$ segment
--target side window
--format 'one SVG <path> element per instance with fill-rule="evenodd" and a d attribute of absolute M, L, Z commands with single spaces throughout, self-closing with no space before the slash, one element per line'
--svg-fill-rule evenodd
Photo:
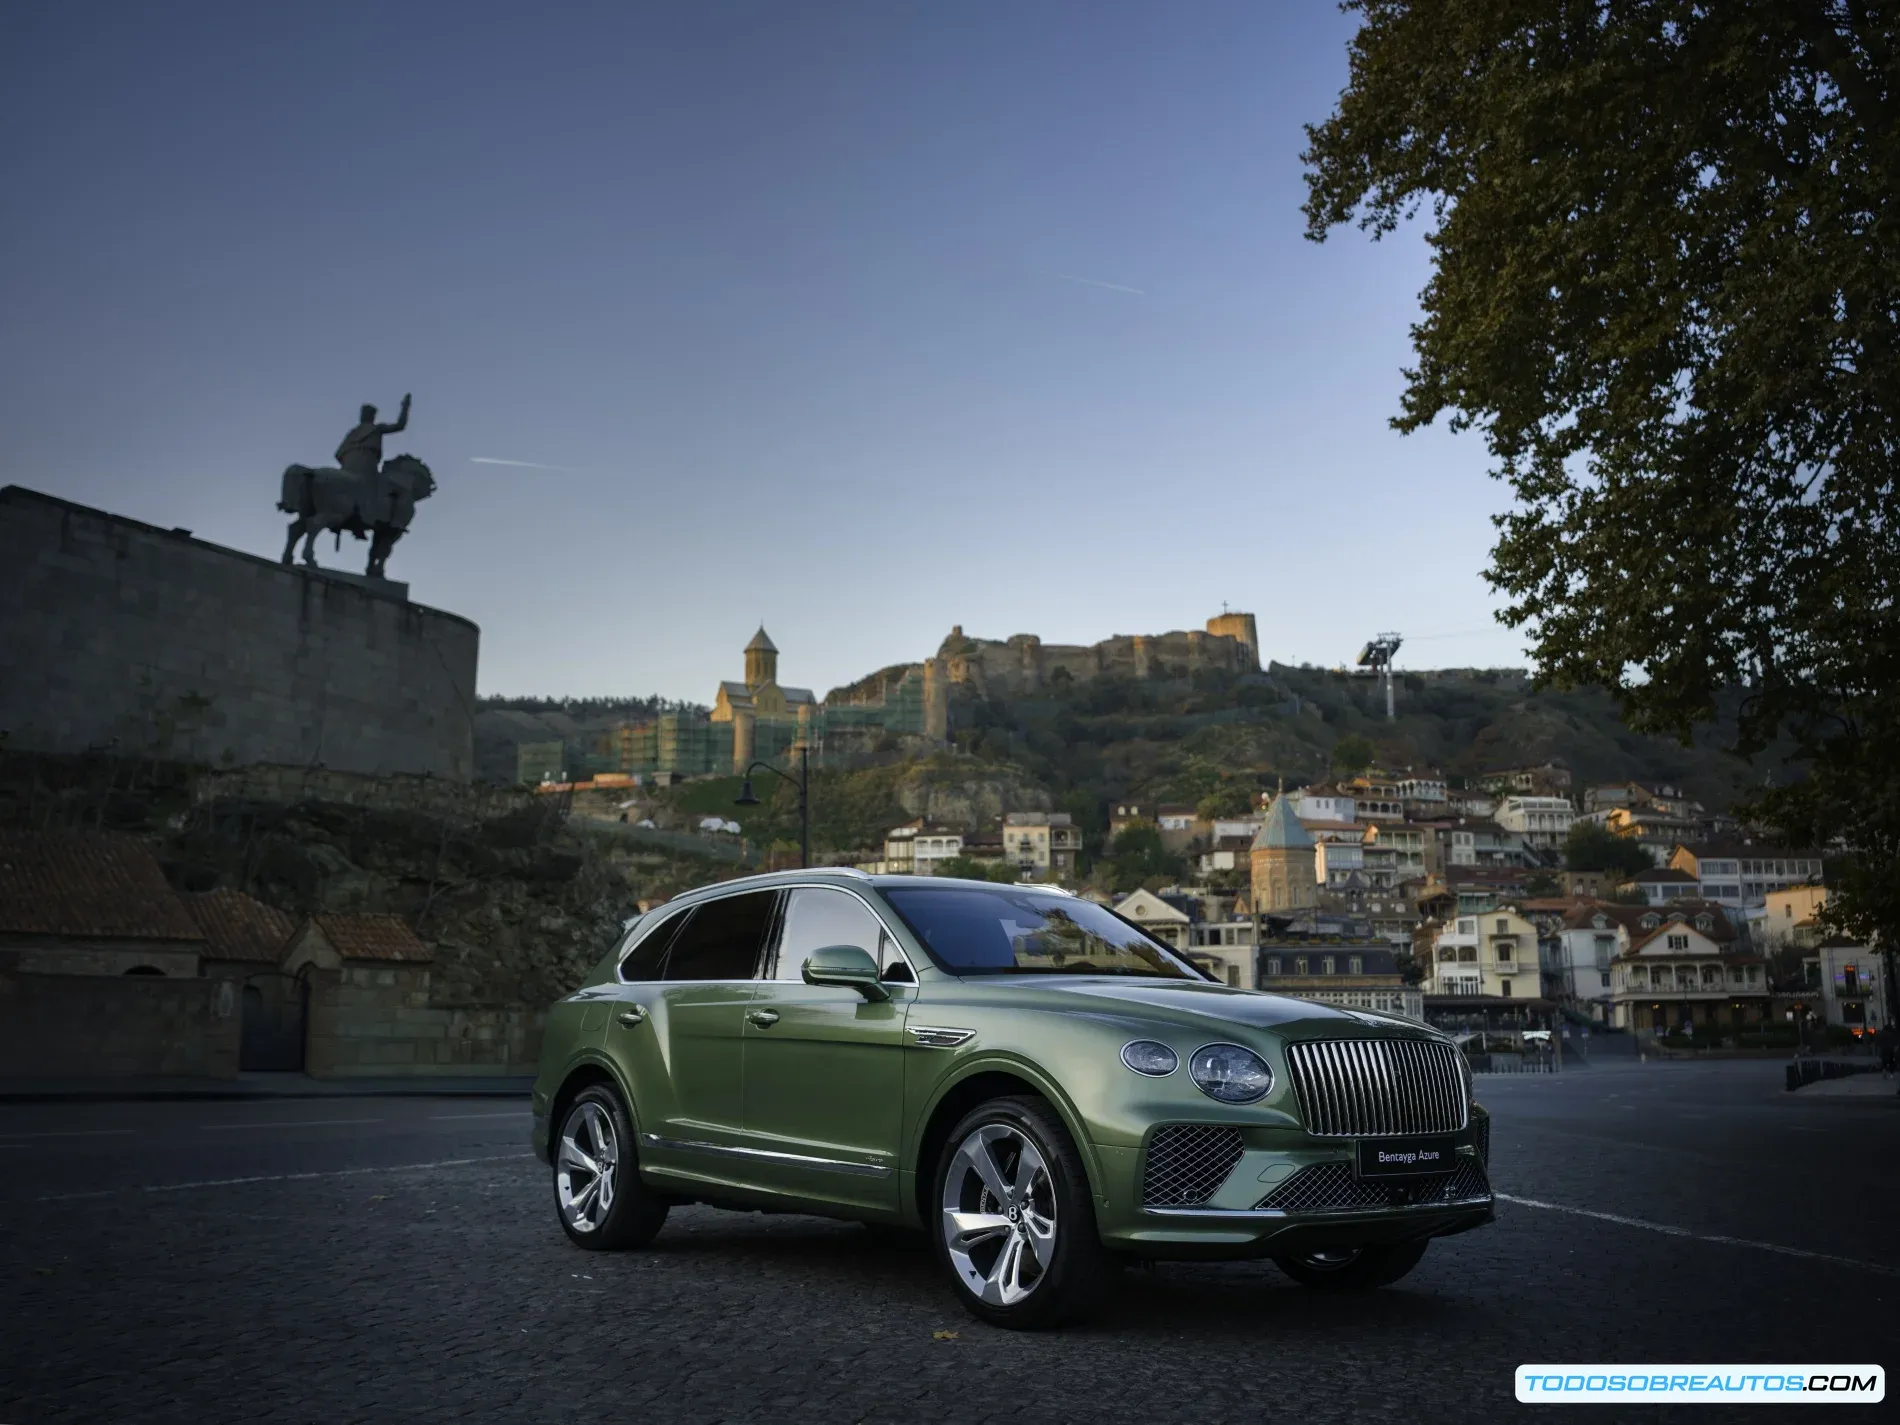
<path fill-rule="evenodd" d="M 887 943 L 888 939 L 878 918 L 856 896 L 844 891 L 825 888 L 801 888 L 790 891 L 777 956 L 769 978 L 784 981 L 801 981 L 803 964 L 815 950 L 834 945 L 854 945 L 864 949 L 886 972 L 893 963 L 904 964 L 902 953 Z M 909 979 L 908 967 L 900 973 Z"/>
<path fill-rule="evenodd" d="M 644 927 L 649 932 L 639 936 L 632 950 L 623 957 L 620 966 L 621 977 L 628 982 L 649 982 L 661 980 L 667 949 L 694 912 L 689 910 L 683 914 L 676 913 L 664 919 L 656 928 Z"/>
<path fill-rule="evenodd" d="M 778 898 L 776 891 L 762 891 L 729 896 L 700 904 L 671 946 L 663 975 L 667 981 L 748 980 L 755 977 Z"/>

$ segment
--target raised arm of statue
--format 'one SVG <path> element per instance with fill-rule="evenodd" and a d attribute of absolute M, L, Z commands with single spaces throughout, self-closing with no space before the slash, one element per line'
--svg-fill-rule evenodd
<path fill-rule="evenodd" d="M 399 432 L 405 429 L 411 405 L 411 395 L 406 393 L 402 400 L 398 418 L 395 422 L 380 424 L 377 428 L 380 434 L 387 434 Z"/>

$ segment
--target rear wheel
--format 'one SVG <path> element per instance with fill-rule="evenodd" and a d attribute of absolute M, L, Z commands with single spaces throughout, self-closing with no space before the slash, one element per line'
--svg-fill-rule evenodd
<path fill-rule="evenodd" d="M 553 1186 L 558 1219 L 569 1240 L 584 1248 L 605 1250 L 643 1246 L 656 1236 L 667 1216 L 668 1204 L 645 1186 L 639 1178 L 631 1123 L 615 1091 L 599 1083 L 582 1091 L 567 1108 L 554 1143 Z"/>
<path fill-rule="evenodd" d="M 1104 1275 L 1105 1255 L 1098 1238 L 1085 1170 L 1067 1129 L 1041 1099 L 1014 1097 L 991 1100 L 971 1112 L 952 1130 L 936 1174 L 937 1249 L 966 1311 L 989 1324 L 1016 1329 L 1040 1329 L 1076 1319 L 1095 1303 Z"/>
<path fill-rule="evenodd" d="M 1428 1243 L 1421 1241 L 1393 1245 L 1327 1249 L 1276 1256 L 1273 1261 L 1298 1283 L 1315 1289 L 1342 1291 L 1371 1290 L 1396 1282 L 1412 1270 L 1425 1254 Z"/>

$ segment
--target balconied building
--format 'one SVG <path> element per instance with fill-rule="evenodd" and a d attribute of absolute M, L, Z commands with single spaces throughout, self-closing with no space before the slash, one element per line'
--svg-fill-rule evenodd
<path fill-rule="evenodd" d="M 1575 809 L 1566 797 L 1510 794 L 1500 800 L 1495 816 L 1498 826 L 1521 837 L 1533 850 L 1553 851 L 1562 847 L 1575 820 Z"/>
<path fill-rule="evenodd" d="M 1700 897 L 1727 905 L 1746 907 L 1763 907 L 1770 892 L 1816 883 L 1823 881 L 1823 860 L 1819 850 L 1782 848 L 1742 841 L 1678 845 L 1667 864 L 1696 878 Z"/>
<path fill-rule="evenodd" d="M 1076 857 L 1081 848 L 1081 832 L 1068 813 L 1021 812 L 1006 814 L 1002 830 L 1005 860 L 1018 868 L 1025 880 L 1068 880 L 1074 874 Z"/>
<path fill-rule="evenodd" d="M 1761 956 L 1733 952 L 1711 932 L 1700 929 L 1688 914 L 1679 911 L 1660 918 L 1654 927 L 1639 934 L 1614 958 L 1612 972 L 1612 1022 L 1618 1028 L 1653 1034 L 1694 1026 L 1744 1027 L 1765 1022 L 1772 1003 Z"/>

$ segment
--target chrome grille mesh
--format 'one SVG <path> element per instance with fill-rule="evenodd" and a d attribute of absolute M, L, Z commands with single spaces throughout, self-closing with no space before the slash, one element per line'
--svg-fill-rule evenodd
<path fill-rule="evenodd" d="M 1316 1041 L 1291 1044 L 1287 1050 L 1288 1066 L 1308 1132 L 1320 1136 L 1371 1136 L 1460 1131 L 1466 1126 L 1467 1108 L 1464 1084 L 1455 1046 L 1428 1041 L 1396 1038 Z"/>
<path fill-rule="evenodd" d="M 1220 1186 L 1244 1154 L 1242 1135 L 1238 1128 L 1214 1125 L 1167 1125 L 1156 1130 L 1149 1143 L 1143 1175 L 1143 1202 L 1150 1207 L 1201 1206 Z"/>
<path fill-rule="evenodd" d="M 1256 1204 L 1256 1210 L 1274 1210 L 1298 1214 L 1389 1208 L 1396 1206 L 1449 1204 L 1488 1197 L 1491 1190 L 1482 1168 L 1471 1158 L 1462 1156 L 1456 1169 L 1449 1174 L 1407 1178 L 1361 1180 L 1348 1163 L 1324 1163 L 1307 1166 L 1270 1191 Z"/>
<path fill-rule="evenodd" d="M 1475 1140 L 1477 1155 L 1481 1164 L 1488 1170 L 1490 1141 L 1490 1119 L 1488 1114 L 1477 1118 Z"/>

